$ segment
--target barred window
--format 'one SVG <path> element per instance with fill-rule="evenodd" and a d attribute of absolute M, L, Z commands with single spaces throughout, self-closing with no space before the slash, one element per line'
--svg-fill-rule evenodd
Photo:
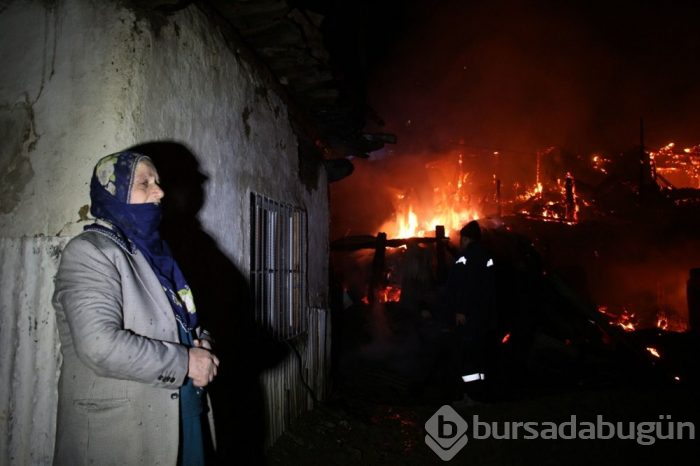
<path fill-rule="evenodd" d="M 296 335 L 305 330 L 306 280 L 306 212 L 291 205 L 277 202 L 258 194 L 251 193 L 251 245 L 250 278 L 257 321 L 281 338 L 288 338 Z"/>

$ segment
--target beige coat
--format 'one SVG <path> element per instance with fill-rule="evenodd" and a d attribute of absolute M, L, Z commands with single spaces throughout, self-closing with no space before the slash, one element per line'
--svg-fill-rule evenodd
<path fill-rule="evenodd" d="M 130 253 L 105 234 L 89 230 L 73 239 L 64 249 L 55 282 L 54 305 L 56 311 L 63 356 L 63 363 L 59 385 L 59 398 L 56 445 L 54 463 L 60 465 L 176 465 L 179 435 L 179 389 L 188 372 L 188 350 L 179 341 L 177 325 L 169 302 L 156 275 L 140 252 Z"/>

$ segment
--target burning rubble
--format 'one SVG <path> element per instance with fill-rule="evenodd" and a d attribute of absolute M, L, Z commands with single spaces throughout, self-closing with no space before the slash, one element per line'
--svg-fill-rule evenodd
<path fill-rule="evenodd" d="M 681 149 L 677 149 L 675 143 L 671 142 L 666 145 L 656 150 L 650 152 L 650 157 L 652 161 L 655 177 L 662 187 L 675 189 L 678 188 L 685 188 L 700 189 L 700 145 Z"/>
<path fill-rule="evenodd" d="M 486 242 L 499 258 L 502 290 L 499 294 L 500 342 L 505 352 L 555 352 L 567 360 L 629 345 L 623 340 L 630 337 L 641 350 L 634 357 L 667 367 L 677 341 L 672 335 L 682 335 L 690 329 L 688 308 L 692 293 L 687 273 L 700 263 L 692 230 L 696 216 L 676 210 L 696 197 L 695 190 L 679 193 L 700 180 L 697 169 L 700 152 L 698 146 L 677 152 L 671 144 L 657 151 L 646 152 L 639 148 L 613 156 L 601 152 L 582 157 L 554 147 L 534 153 L 532 170 L 514 177 L 498 172 L 504 152 L 473 154 L 460 148 L 421 164 L 407 185 L 397 176 L 372 183 L 372 189 L 389 207 L 385 220 L 373 227 L 381 233 L 339 237 L 333 244 L 335 269 L 346 295 L 346 306 L 377 304 L 402 308 L 413 305 L 413 315 L 439 315 L 440 289 L 456 248 L 454 235 L 466 222 L 477 218 L 487 230 Z M 411 283 L 408 277 L 416 271 L 406 273 L 407 264 L 416 263 L 408 251 L 419 252 L 423 276 Z M 669 369 L 672 380 L 687 380 L 687 374 Z M 361 269 L 362 279 L 347 279 Z M 681 185 L 679 172 L 689 181 Z"/>

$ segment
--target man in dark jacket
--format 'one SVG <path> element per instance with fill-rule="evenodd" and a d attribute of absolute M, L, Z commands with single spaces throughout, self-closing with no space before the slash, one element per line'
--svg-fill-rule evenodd
<path fill-rule="evenodd" d="M 455 334 L 455 346 L 453 368 L 460 377 L 463 389 L 473 398 L 484 397 L 484 382 L 490 369 L 493 356 L 496 321 L 494 266 L 493 259 L 481 243 L 481 229 L 478 222 L 474 220 L 465 225 L 460 232 L 460 252 L 449 274 L 447 286 L 447 298 L 449 315 L 454 316 Z"/>

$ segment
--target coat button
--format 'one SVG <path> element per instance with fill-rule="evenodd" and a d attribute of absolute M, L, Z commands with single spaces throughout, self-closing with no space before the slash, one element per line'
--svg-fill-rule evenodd
<path fill-rule="evenodd" d="M 171 395 L 171 399 L 175 400 L 179 398 L 179 394 L 177 393 L 172 393 Z"/>

